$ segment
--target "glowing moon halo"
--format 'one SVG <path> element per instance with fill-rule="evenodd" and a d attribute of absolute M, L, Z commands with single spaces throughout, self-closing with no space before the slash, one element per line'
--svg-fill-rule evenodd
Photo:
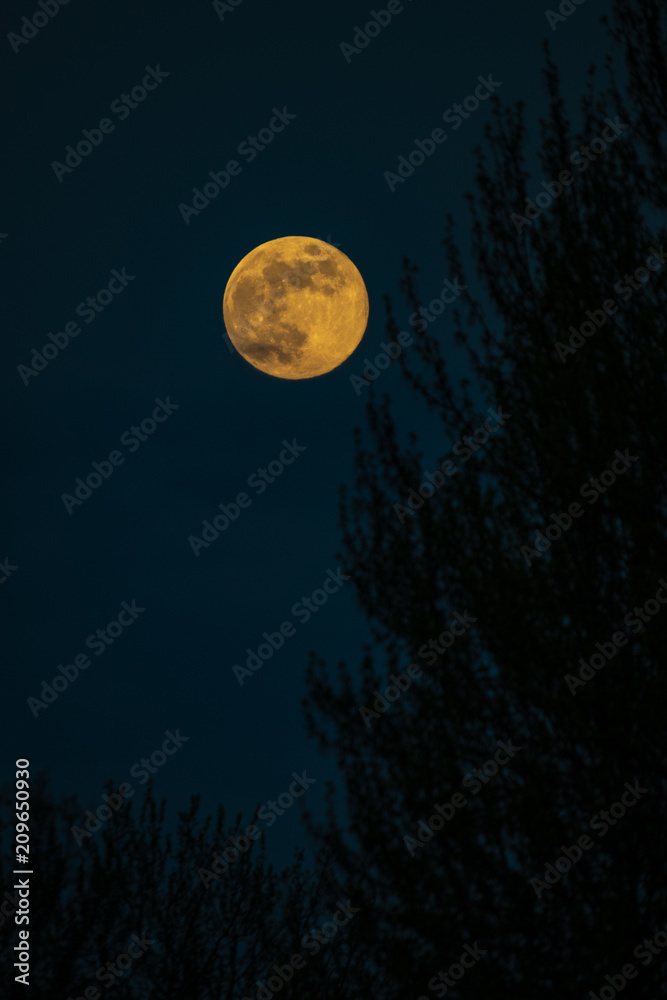
<path fill-rule="evenodd" d="M 308 237 L 287 236 L 261 244 L 244 257 L 235 268 L 228 281 L 223 298 L 223 317 L 229 337 L 240 354 L 252 365 L 268 374 L 285 379 L 311 378 L 333 370 L 349 357 L 361 341 L 368 321 L 369 303 L 365 284 L 357 268 L 345 254 L 324 241 Z"/>

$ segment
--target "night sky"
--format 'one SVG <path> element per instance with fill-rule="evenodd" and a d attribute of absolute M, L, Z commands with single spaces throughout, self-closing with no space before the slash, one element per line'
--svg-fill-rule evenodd
<path fill-rule="evenodd" d="M 133 764 L 162 747 L 166 730 L 189 737 L 154 775 L 155 794 L 167 797 L 172 817 L 198 791 L 208 812 L 218 801 L 250 823 L 253 807 L 288 790 L 294 772 L 316 779 L 305 800 L 315 811 L 334 769 L 306 736 L 301 707 L 308 650 L 356 665 L 370 634 L 348 580 L 307 621 L 292 608 L 338 572 L 338 489 L 352 478 L 353 427 L 363 425 L 366 393 L 351 383 L 387 339 L 382 295 L 392 295 L 400 329 L 410 329 L 398 287 L 404 255 L 420 265 L 418 289 L 426 301 L 438 295 L 449 274 L 440 243 L 447 212 L 455 214 L 464 249 L 470 232 L 464 194 L 473 187 L 474 148 L 491 116 L 490 99 L 457 126 L 442 117 L 491 75 L 503 104 L 524 100 L 534 149 L 539 141 L 538 118 L 544 111 L 542 41 L 549 37 L 574 121 L 588 66 L 608 48 L 599 20 L 607 5 L 591 0 L 551 31 L 541 4 L 408 0 L 361 52 L 340 50 L 370 18 L 369 5 L 349 0 L 328 4 L 243 1 L 219 13 L 211 2 L 85 4 L 72 0 L 15 51 L 6 37 L 1 66 L 5 110 L 1 265 L 4 273 L 2 395 L 6 426 L 0 559 L 12 567 L 0 590 L 5 664 L 0 762 L 6 780 L 21 756 L 48 772 L 56 794 L 77 794 L 84 809 L 98 807 L 107 778 L 142 788 Z M 235 265 L 258 244 L 286 235 L 314 236 L 336 245 L 358 266 L 371 299 L 368 329 L 358 350 L 334 372 L 305 382 L 276 379 L 259 372 L 228 347 L 222 319 L 222 292 Z M 403 433 L 424 426 L 434 431 L 393 365 L 376 381 L 376 392 L 391 393 Z M 296 807 L 267 831 L 268 856 L 282 864 L 304 840 Z M 438 127 L 448 138 L 392 193 L 384 175 Z M 189 539 L 244 490 L 253 501 L 218 538 L 195 553 Z M 296 630 L 243 686 L 232 670 L 287 620 Z M 35 717 L 27 701 L 84 652 L 91 664 Z M 179 210 L 233 158 L 243 168 L 197 215 Z M 254 158 L 238 148 L 279 113 L 294 116 Z M 114 452 L 109 476 L 79 504 L 61 499 Z M 106 118 L 100 144 L 67 171 L 52 167 Z M 261 490 L 247 481 L 278 458 L 286 443 L 304 450 Z M 74 325 L 79 331 L 34 376 L 25 374 L 37 351 Z M 39 7 L 22 1 L 3 8 L 4 35 L 15 32 Z M 120 616 L 124 627 L 110 645 L 85 641 Z M 153 87 L 134 108 L 121 101 L 145 80 Z M 449 442 L 430 437 L 425 446 L 444 456 Z M 453 374 L 462 372 L 459 349 L 451 342 Z M 445 340 L 450 327 L 447 310 L 436 322 Z M 100 292 L 101 312 L 84 304 Z"/>

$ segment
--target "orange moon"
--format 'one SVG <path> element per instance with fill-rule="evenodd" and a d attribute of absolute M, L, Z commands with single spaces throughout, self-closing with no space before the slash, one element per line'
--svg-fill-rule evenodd
<path fill-rule="evenodd" d="M 366 329 L 369 312 L 369 299 L 364 282 L 357 268 L 345 254 L 324 241 L 303 236 L 287 236 L 261 244 L 245 256 L 234 269 L 228 281 L 223 297 L 223 316 L 228 335 L 238 352 L 253 366 L 268 374 L 285 379 L 307 379 L 330 372 L 347 359 L 358 346 Z"/>

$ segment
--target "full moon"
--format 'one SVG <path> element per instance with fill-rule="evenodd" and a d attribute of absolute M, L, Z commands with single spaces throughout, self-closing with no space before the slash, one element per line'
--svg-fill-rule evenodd
<path fill-rule="evenodd" d="M 351 355 L 363 337 L 369 314 L 369 303 L 365 284 L 357 268 L 347 256 L 326 242 L 309 237 L 287 236 L 261 244 L 244 257 L 231 274 L 223 297 L 223 317 L 229 337 L 240 354 L 253 366 L 268 374 L 285 379 L 305 379 L 321 375 L 335 369 Z"/>

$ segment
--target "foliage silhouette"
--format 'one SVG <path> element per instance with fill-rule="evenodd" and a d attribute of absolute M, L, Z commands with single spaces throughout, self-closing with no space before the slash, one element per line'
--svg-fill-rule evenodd
<path fill-rule="evenodd" d="M 665 725 L 667 612 L 657 613 L 582 686 L 571 690 L 566 680 L 624 625 L 625 615 L 654 597 L 667 570 L 665 481 L 667 305 L 664 265 L 624 298 L 613 285 L 634 272 L 665 239 L 667 110 L 667 8 L 652 0 L 614 3 L 613 38 L 625 48 L 626 71 L 613 70 L 603 90 L 592 68 L 576 134 L 569 121 L 556 67 L 545 46 L 545 77 L 550 113 L 540 124 L 539 174 L 531 179 L 526 168 L 528 134 L 523 103 L 507 109 L 494 97 L 494 119 L 477 154 L 476 194 L 470 196 L 473 258 L 488 307 L 468 289 L 445 334 L 428 329 L 398 358 L 405 381 L 432 415 L 439 458 L 431 462 L 417 436 L 396 424 L 390 400 L 368 387 L 367 435 L 356 434 L 356 486 L 341 496 L 342 559 L 384 658 L 365 653 L 360 679 L 343 663 L 334 676 L 317 656 L 310 661 L 305 715 L 322 748 L 334 752 L 345 781 L 346 824 L 332 788 L 326 824 L 308 817 L 309 829 L 336 857 L 347 876 L 377 898 L 373 963 L 385 971 L 397 997 L 428 992 L 428 980 L 457 960 L 464 943 L 478 940 L 487 953 L 450 995 L 495 998 L 574 997 L 598 990 L 629 961 L 639 969 L 633 996 L 667 996 L 663 957 L 643 968 L 632 949 L 667 925 Z M 403 840 L 458 790 L 464 774 L 493 757 L 499 738 L 523 749 L 412 857 Z M 512 417 L 402 524 L 396 511 L 458 440 L 481 425 L 489 404 Z M 413 660 L 425 670 L 396 703 L 365 723 L 359 711 Z M 595 846 L 538 897 L 530 882 L 586 832 Z M 466 609 L 479 621 L 429 667 L 418 651 Z M 520 549 L 575 500 L 584 512 L 528 565 Z M 648 790 L 603 837 L 589 829 L 589 819 L 619 800 L 627 781 Z M 569 166 L 575 180 L 530 222 L 515 226 L 511 214 L 525 216 L 527 200 Z M 570 153 L 599 135 L 616 118 L 629 127 L 581 173 L 570 164 Z M 563 359 L 556 349 L 608 298 L 619 302 L 618 311 Z M 591 503 L 579 490 L 627 449 L 638 459 Z M 471 285 L 449 216 L 443 244 L 450 272 Z M 406 259 L 401 287 L 410 310 L 419 310 L 418 269 Z M 455 391 L 450 374 L 453 338 L 462 349 L 472 374 Z M 387 331 L 394 339 L 399 331 L 387 298 Z"/>
<path fill-rule="evenodd" d="M 283 968 L 297 952 L 302 954 L 306 963 L 283 988 L 284 997 L 376 996 L 367 963 L 370 906 L 334 879 L 331 866 L 321 854 L 314 872 L 305 870 L 302 850 L 296 850 L 294 863 L 278 873 L 266 859 L 264 838 L 256 842 L 217 879 L 203 883 L 198 869 L 211 870 L 213 854 L 229 846 L 228 835 L 240 836 L 247 825 L 239 816 L 228 826 L 221 805 L 215 817 L 200 818 L 198 796 L 194 796 L 170 833 L 165 801 L 155 801 L 150 782 L 140 803 L 127 802 L 95 833 L 78 845 L 71 828 L 80 825 L 83 809 L 74 799 L 55 801 L 44 774 L 31 782 L 31 854 L 36 868 L 30 883 L 30 990 L 36 1000 L 84 996 L 84 990 L 95 985 L 102 995 L 135 1000 L 169 1000 L 183 996 L 198 1000 L 256 999 L 258 980 L 265 983 L 275 964 Z M 301 945 L 302 938 L 330 918 L 339 900 L 348 900 L 359 910 L 317 954 Z M 110 984 L 108 973 L 98 971 L 127 951 L 133 934 L 153 942 L 128 970 Z M 13 871 L 11 851 L 12 814 L 0 830 L 5 844 L 3 871 Z M 11 949 L 19 942 L 12 912 L 0 928 Z M 9 962 L 2 967 L 7 996 L 16 973 Z M 5 788 L 2 801 L 10 802 L 11 789 Z"/>

